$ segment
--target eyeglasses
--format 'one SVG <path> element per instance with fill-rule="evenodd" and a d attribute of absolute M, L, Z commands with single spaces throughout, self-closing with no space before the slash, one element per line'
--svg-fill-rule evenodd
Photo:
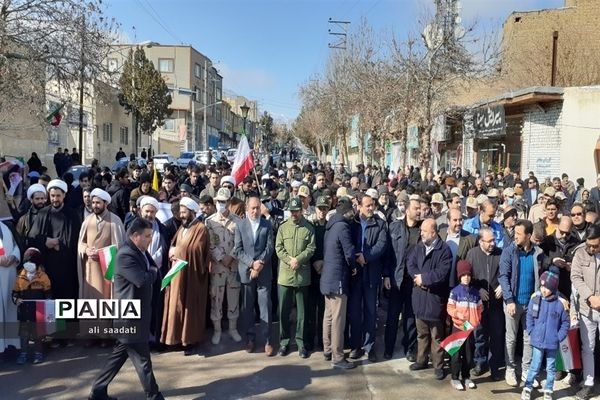
<path fill-rule="evenodd" d="M 583 216 L 583 213 L 581 212 L 577 213 L 571 213 L 571 216 Z"/>

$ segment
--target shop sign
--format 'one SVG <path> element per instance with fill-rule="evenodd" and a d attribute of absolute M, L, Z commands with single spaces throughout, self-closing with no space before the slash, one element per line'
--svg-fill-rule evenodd
<path fill-rule="evenodd" d="M 419 130 L 417 126 L 413 125 L 414 126 L 409 126 L 407 129 L 407 148 L 410 149 L 418 149 Z"/>
<path fill-rule="evenodd" d="M 506 135 L 506 127 L 504 107 L 502 106 L 490 106 L 486 107 L 482 107 L 475 110 L 473 117 L 473 125 L 476 138 L 486 138 L 494 136 L 502 136 Z"/>

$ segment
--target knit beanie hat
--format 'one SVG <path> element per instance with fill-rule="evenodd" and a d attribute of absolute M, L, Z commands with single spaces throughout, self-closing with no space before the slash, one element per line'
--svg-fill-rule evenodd
<path fill-rule="evenodd" d="M 457 275 L 459 279 L 464 275 L 468 275 L 472 276 L 472 267 L 470 263 L 468 261 L 464 260 L 460 260 L 457 264 Z"/>
<path fill-rule="evenodd" d="M 31 262 L 39 266 L 39 265 L 43 265 L 43 257 L 41 253 L 37 248 L 31 247 L 24 252 L 23 260 L 24 264 L 26 262 Z"/>
<path fill-rule="evenodd" d="M 558 271 L 555 271 L 555 267 L 551 267 L 551 269 L 543 273 L 540 278 L 540 285 L 545 287 L 551 291 L 552 293 L 556 293 L 558 289 L 559 275 Z"/>

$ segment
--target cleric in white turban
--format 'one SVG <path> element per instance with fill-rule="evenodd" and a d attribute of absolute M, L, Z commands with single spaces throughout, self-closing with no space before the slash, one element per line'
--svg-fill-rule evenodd
<path fill-rule="evenodd" d="M 180 201 L 180 206 L 186 207 L 189 210 L 194 212 L 195 214 L 199 209 L 199 205 L 195 201 L 188 197 L 182 197 Z"/>
<path fill-rule="evenodd" d="M 154 197 L 150 196 L 142 196 L 139 207 L 141 210 L 144 206 L 149 205 L 153 206 L 156 210 L 159 210 L 159 203 Z"/>
<path fill-rule="evenodd" d="M 44 194 L 45 196 L 47 195 L 46 188 L 41 184 L 36 184 L 38 183 L 34 184 L 33 184 L 28 188 L 27 193 L 27 199 L 31 201 L 32 198 L 34 194 L 40 192 Z"/>
<path fill-rule="evenodd" d="M 49 193 L 51 189 L 56 188 L 60 189 L 61 190 L 65 193 L 67 193 L 68 189 L 68 185 L 63 181 L 59 179 L 54 179 L 49 182 L 47 186 L 47 190 Z"/>
<path fill-rule="evenodd" d="M 98 197 L 99 198 L 106 202 L 107 206 L 111 201 L 111 196 L 105 191 L 101 189 L 97 188 L 94 188 L 90 194 L 90 198 Z"/>

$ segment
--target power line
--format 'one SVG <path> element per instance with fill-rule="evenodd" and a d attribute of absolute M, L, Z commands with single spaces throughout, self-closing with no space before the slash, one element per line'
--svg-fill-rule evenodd
<path fill-rule="evenodd" d="M 155 15 L 151 12 L 146 7 L 142 2 L 141 0 L 135 0 L 149 16 L 168 34 L 174 39 L 178 42 L 183 44 L 184 42 L 176 35 L 164 24 L 163 23 L 158 15 L 152 6 L 148 3 L 148 4 L 157 15 Z"/>

